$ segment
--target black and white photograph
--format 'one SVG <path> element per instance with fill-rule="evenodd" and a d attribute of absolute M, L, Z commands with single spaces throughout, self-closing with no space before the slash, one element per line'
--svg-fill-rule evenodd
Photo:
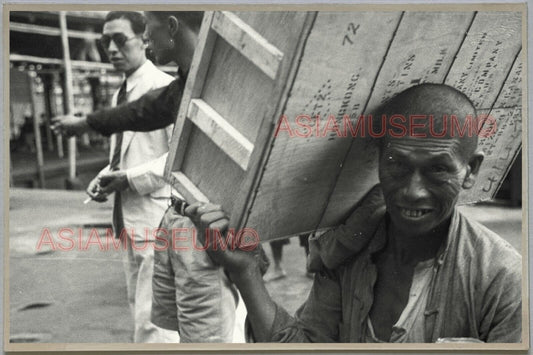
<path fill-rule="evenodd" d="M 529 350 L 529 319 L 527 194 L 526 3 L 507 4 L 361 5 L 154 5 L 4 5 L 4 101 L 5 182 L 4 345 L 5 351 L 200 350 Z"/>

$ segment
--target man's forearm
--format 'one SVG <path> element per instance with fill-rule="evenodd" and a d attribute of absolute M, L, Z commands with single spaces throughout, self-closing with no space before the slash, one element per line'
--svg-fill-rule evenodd
<path fill-rule="evenodd" d="M 229 275 L 238 288 L 245 303 L 248 314 L 248 319 L 251 325 L 255 341 L 260 342 L 267 342 L 271 341 L 272 335 L 271 333 L 275 317 L 277 307 L 268 292 L 263 282 L 261 273 L 257 267 L 252 267 L 236 275 Z"/>

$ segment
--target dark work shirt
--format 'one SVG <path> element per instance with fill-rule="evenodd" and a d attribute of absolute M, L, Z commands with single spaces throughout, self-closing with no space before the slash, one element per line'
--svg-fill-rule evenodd
<path fill-rule="evenodd" d="M 167 86 L 162 88 L 150 91 L 137 100 L 115 107 L 97 111 L 87 115 L 87 122 L 92 129 L 104 135 L 108 136 L 114 133 L 125 131 L 140 131 L 145 132 L 163 128 L 175 122 L 182 97 L 185 81 L 181 78 L 177 78 Z"/>
<path fill-rule="evenodd" d="M 478 223 L 470 220 L 459 212 L 455 211 L 451 222 L 446 241 L 434 262 L 436 269 L 425 307 L 424 318 L 424 342 L 435 342 L 440 338 L 472 338 L 486 342 L 512 343 L 521 341 L 522 331 L 522 260 L 520 254 L 499 236 Z M 384 248 L 387 236 L 385 219 L 383 220 L 369 244 L 360 252 L 333 270 L 327 269 L 315 274 L 314 282 L 307 300 L 292 318 L 283 308 L 278 306 L 270 333 L 270 342 L 340 342 L 344 343 L 363 342 L 367 339 L 367 321 L 374 297 L 374 287 L 377 277 L 377 267 L 372 256 Z M 247 327 L 248 337 L 253 338 L 251 327 Z"/>

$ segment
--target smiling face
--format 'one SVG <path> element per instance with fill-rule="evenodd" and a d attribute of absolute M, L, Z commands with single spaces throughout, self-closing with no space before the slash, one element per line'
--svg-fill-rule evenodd
<path fill-rule="evenodd" d="M 462 127 L 469 115 L 475 116 L 475 108 L 465 95 L 450 86 L 439 84 L 420 84 L 403 91 L 388 101 L 379 111 L 389 117 L 397 114 L 407 117 L 414 115 L 435 118 L 434 127 L 447 127 L 444 135 L 435 135 L 432 131 L 431 120 L 425 120 L 422 128 L 416 131 L 422 136 L 412 136 L 408 133 L 395 136 L 388 131 L 391 135 L 384 138 L 380 149 L 379 176 L 393 230 L 408 236 L 423 236 L 448 223 L 462 189 L 470 189 L 473 185 L 484 155 L 477 151 L 477 136 L 453 135 L 452 120 L 443 118 L 454 114 Z M 388 130 L 393 127 L 387 119 Z"/>
<path fill-rule="evenodd" d="M 124 43 L 117 43 L 113 40 L 110 41 L 108 48 L 105 48 L 107 54 L 111 62 L 116 70 L 126 73 L 127 76 L 132 73 L 144 63 L 146 59 L 145 51 L 146 47 L 140 35 L 135 34 L 129 20 L 123 18 L 119 18 L 105 23 L 103 27 L 103 35 L 111 37 L 116 36 L 123 37 L 125 39 Z"/>
<path fill-rule="evenodd" d="M 380 161 L 379 175 L 383 190 L 388 211 L 394 227 L 401 232 L 410 234 L 414 236 L 430 232 L 449 219 L 456 204 L 460 192 L 466 179 L 472 170 L 468 163 L 464 158 L 461 143 L 458 138 L 441 139 L 429 138 L 423 139 L 407 137 L 388 139 L 383 146 Z"/>

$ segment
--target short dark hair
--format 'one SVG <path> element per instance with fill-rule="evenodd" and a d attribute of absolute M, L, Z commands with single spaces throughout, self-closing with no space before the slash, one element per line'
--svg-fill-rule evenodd
<path fill-rule="evenodd" d="M 203 11 L 148 11 L 157 18 L 159 22 L 164 23 L 167 21 L 168 17 L 173 16 L 183 23 L 194 32 L 198 33 L 201 26 L 202 21 L 204 13 Z"/>
<path fill-rule="evenodd" d="M 138 35 L 142 35 L 145 31 L 146 25 L 146 20 L 143 14 L 139 12 L 131 11 L 110 11 L 106 16 L 104 22 L 109 22 L 118 19 L 125 19 L 129 21 L 131 25 L 133 32 Z"/>

